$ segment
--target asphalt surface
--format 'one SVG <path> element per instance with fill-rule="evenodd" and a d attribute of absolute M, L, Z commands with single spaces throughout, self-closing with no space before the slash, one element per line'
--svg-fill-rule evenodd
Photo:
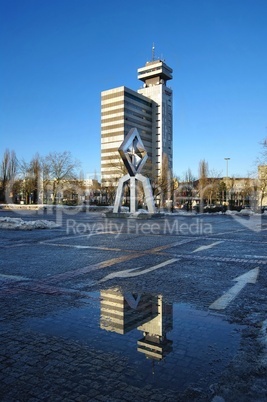
<path fill-rule="evenodd" d="M 232 401 L 267 401 L 267 216 L 240 216 L 203 214 L 191 215 L 168 215 L 151 219 L 107 219 L 102 213 L 94 212 L 60 211 L 32 212 L 0 211 L 0 217 L 18 217 L 27 221 L 43 219 L 59 223 L 58 228 L 39 230 L 0 229 L 0 345 L 0 400 L 4 402 L 21 401 Z"/>

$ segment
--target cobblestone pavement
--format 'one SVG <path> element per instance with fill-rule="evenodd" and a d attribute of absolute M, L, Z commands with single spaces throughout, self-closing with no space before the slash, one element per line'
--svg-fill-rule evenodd
<path fill-rule="evenodd" d="M 20 213 L 0 211 L 0 216 L 20 217 L 25 220 L 45 219 L 56 221 L 61 225 L 56 229 L 36 230 L 0 230 L 0 307 L 0 398 L 1 402 L 26 401 L 225 401 L 267 401 L 267 216 L 191 215 L 169 215 L 153 219 L 108 219 L 98 212 L 49 212 L 45 215 L 35 212 Z"/>

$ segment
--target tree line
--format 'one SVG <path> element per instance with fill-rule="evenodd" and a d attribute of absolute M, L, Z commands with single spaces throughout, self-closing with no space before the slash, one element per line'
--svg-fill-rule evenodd
<path fill-rule="evenodd" d="M 47 155 L 43 157 L 37 153 L 29 162 L 17 158 L 15 151 L 7 149 L 4 152 L 1 162 L 0 169 L 0 202 L 4 203 L 13 202 L 16 194 L 23 194 L 27 204 L 31 195 L 31 203 L 39 203 L 38 199 L 41 187 L 45 189 L 47 185 L 53 184 L 53 196 L 55 197 L 57 190 L 64 180 L 78 180 L 78 169 L 80 166 L 80 162 L 74 159 L 69 151 L 59 152 L 51 152 Z"/>
<path fill-rule="evenodd" d="M 19 160 L 13 150 L 6 149 L 1 160 L 0 171 L 0 203 L 13 203 L 17 195 L 23 194 L 25 203 L 41 203 L 40 193 L 48 188 L 54 202 L 60 189 L 67 187 L 67 183 L 71 183 L 81 194 L 86 194 L 81 190 L 84 185 L 81 175 L 79 175 L 80 161 L 74 159 L 69 151 L 59 152 L 51 152 L 43 157 L 36 153 L 29 162 Z M 236 179 L 232 177 L 222 179 L 220 173 L 209 169 L 208 162 L 204 159 L 199 162 L 198 179 L 193 175 L 190 168 L 184 173 L 182 178 L 174 174 L 169 167 L 167 156 L 164 154 L 160 177 L 156 175 L 148 163 L 148 170 L 152 171 L 150 179 L 154 198 L 158 207 L 167 207 L 172 210 L 175 206 L 187 205 L 187 209 L 192 209 L 192 203 L 197 201 L 202 209 L 205 204 L 217 203 L 222 204 L 228 200 L 235 201 L 237 197 L 233 193 Z M 254 192 L 258 191 L 259 197 L 259 204 L 262 205 L 264 199 L 267 195 L 267 137 L 262 143 L 262 151 L 256 162 L 257 166 L 261 166 L 260 175 L 257 180 L 243 179 L 242 188 L 238 196 L 243 204 L 250 196 Z M 115 199 L 118 182 L 118 178 L 127 173 L 124 165 L 122 161 L 116 164 L 117 178 L 109 179 L 98 185 L 96 179 L 93 190 L 92 201 L 108 203 L 112 205 Z M 142 186 L 138 190 L 138 198 L 139 206 L 143 206 L 144 196 Z M 124 197 L 126 203 L 130 192 L 126 185 Z M 84 195 L 82 199 L 87 199 Z"/>

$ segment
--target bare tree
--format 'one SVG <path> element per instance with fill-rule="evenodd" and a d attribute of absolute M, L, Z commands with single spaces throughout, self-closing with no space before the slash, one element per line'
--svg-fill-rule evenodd
<path fill-rule="evenodd" d="M 31 197 L 31 201 L 33 204 L 37 204 L 37 203 L 42 201 L 40 198 L 42 191 L 42 159 L 38 153 L 32 158 L 32 159 L 28 165 L 27 168 L 27 176 L 28 186 L 30 191 Z"/>
<path fill-rule="evenodd" d="M 67 151 L 62 152 L 64 153 L 53 152 L 46 156 L 44 160 L 43 170 L 44 176 L 44 183 L 47 187 L 52 181 L 53 202 L 56 203 L 56 196 L 59 190 L 67 179 L 69 181 L 71 180 L 76 181 L 78 176 L 77 170 L 80 166 L 80 162 L 73 159 L 71 153 Z"/>
<path fill-rule="evenodd" d="M 261 164 L 267 164 L 267 136 L 261 143 L 262 147 L 261 158 Z"/>
<path fill-rule="evenodd" d="M 267 195 L 267 165 L 261 165 L 260 167 L 259 165 L 258 183 L 258 189 L 260 192 L 260 209 L 262 210 L 264 200 Z"/>
<path fill-rule="evenodd" d="M 177 187 L 177 191 L 175 191 L 175 195 L 176 205 L 182 206 L 182 207 L 188 209 L 186 210 L 191 210 L 192 208 L 193 200 L 195 193 L 194 186 L 194 182 L 196 179 L 193 174 L 190 168 L 189 168 L 183 173 L 181 182 L 177 179 L 177 182 L 179 185 L 175 186 Z"/>
<path fill-rule="evenodd" d="M 181 180 L 185 183 L 189 184 L 193 185 L 192 184 L 195 180 L 195 178 L 190 168 L 188 168 L 183 174 L 183 180 Z"/>
<path fill-rule="evenodd" d="M 12 188 L 13 184 L 17 171 L 18 163 L 16 155 L 14 151 L 10 151 L 9 149 L 6 149 L 4 153 L 0 167 L 0 176 L 2 184 L 1 194 L 1 198 L 4 202 L 8 202 L 10 192 L 12 192 Z"/>
<path fill-rule="evenodd" d="M 112 157 L 108 160 L 106 167 L 113 173 L 107 178 L 102 178 L 101 185 L 102 192 L 104 192 L 105 202 L 109 204 L 113 204 L 115 200 L 118 183 L 120 178 L 127 174 L 127 170 L 119 154 L 115 153 L 117 160 Z M 125 184 L 124 189 L 124 196 L 126 200 L 129 196 L 129 186 Z"/>
<path fill-rule="evenodd" d="M 208 175 L 209 173 L 208 162 L 204 161 L 206 160 L 204 159 L 199 162 L 199 183 L 198 188 L 200 196 L 200 208 L 201 212 L 203 210 L 204 202 L 204 195 L 208 182 Z"/>
<path fill-rule="evenodd" d="M 32 202 L 35 204 L 43 200 L 40 199 L 42 191 L 42 160 L 39 154 L 37 153 L 32 159 L 29 166 L 29 171 L 31 175 L 33 197 Z"/>
<path fill-rule="evenodd" d="M 227 190 L 225 182 L 222 180 L 218 180 L 217 189 L 217 199 L 218 199 L 220 204 L 223 204 L 225 199 Z"/>
<path fill-rule="evenodd" d="M 26 160 L 21 160 L 19 163 L 19 193 L 20 201 L 27 204 L 29 203 L 32 186 L 31 180 L 30 169 L 30 164 L 25 161 Z"/>
<path fill-rule="evenodd" d="M 267 137 L 261 142 L 262 150 L 260 156 L 257 160 L 258 172 L 258 184 L 257 188 L 260 193 L 259 199 L 260 203 L 260 207 L 262 210 L 263 202 L 264 200 L 267 195 Z"/>
<path fill-rule="evenodd" d="M 159 207 L 162 205 L 164 206 L 165 202 L 167 199 L 171 201 L 172 197 L 171 195 L 172 187 L 172 173 L 169 167 L 169 164 L 168 157 L 165 153 L 163 156 L 161 169 L 160 174 L 161 175 L 157 176 L 157 173 L 152 174 L 152 178 L 151 178 L 153 194 L 155 201 L 156 199 L 156 203 Z"/>
<path fill-rule="evenodd" d="M 20 195 L 21 200 L 23 200 L 26 204 L 31 203 L 37 204 L 42 202 L 41 195 L 43 186 L 42 179 L 42 159 L 38 153 L 31 159 L 29 163 L 23 160 L 18 163 L 18 169 L 19 179 L 17 183 L 17 191 Z"/>
<path fill-rule="evenodd" d="M 209 170 L 208 173 L 209 176 L 207 180 L 206 189 L 203 194 L 208 200 L 208 204 L 216 203 L 218 198 L 218 194 L 220 190 L 220 180 L 221 172 L 217 172 L 216 170 L 212 169 L 213 170 Z"/>

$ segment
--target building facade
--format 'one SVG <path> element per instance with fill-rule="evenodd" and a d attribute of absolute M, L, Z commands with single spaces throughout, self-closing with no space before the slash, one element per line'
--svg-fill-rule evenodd
<path fill-rule="evenodd" d="M 165 155 L 169 166 L 172 171 L 173 155 L 172 96 L 172 90 L 166 86 L 166 82 L 172 78 L 172 69 L 161 60 L 157 60 L 146 63 L 145 67 L 138 69 L 138 77 L 143 83 L 143 87 L 136 92 L 124 86 L 101 92 L 101 180 L 103 185 L 108 185 L 115 182 L 125 174 L 124 168 L 118 152 L 118 149 L 125 137 L 132 128 L 137 128 L 148 154 L 149 160 L 144 169 L 144 174 L 152 179 L 160 176 L 164 158 Z"/>

